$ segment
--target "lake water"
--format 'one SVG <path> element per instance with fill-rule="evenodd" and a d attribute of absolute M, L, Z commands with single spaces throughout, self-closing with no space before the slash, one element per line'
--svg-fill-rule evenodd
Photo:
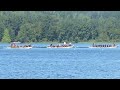
<path fill-rule="evenodd" d="M 7 49 L 6 47 L 10 45 L 8 44 L 0 44 L 0 79 L 120 79 L 120 47 L 111 49 L 89 48 L 69 48 L 64 49 L 50 48 L 42 48 L 22 49 Z M 89 46 L 92 44 L 75 44 L 76 47 L 83 46 Z M 39 47 L 43 46 L 47 46 L 49 44 L 32 44 L 35 46 L 39 46 Z"/>

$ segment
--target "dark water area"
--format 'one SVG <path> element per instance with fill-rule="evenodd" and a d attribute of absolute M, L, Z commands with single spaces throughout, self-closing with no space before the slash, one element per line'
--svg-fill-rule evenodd
<path fill-rule="evenodd" d="M 10 45 L 8 44 L 0 44 L 0 79 L 105 79 L 120 79 L 120 47 L 116 48 L 42 48 L 22 49 L 11 49 L 5 48 Z M 92 44 L 75 44 L 76 47 L 87 47 L 91 45 Z M 48 45 L 49 44 L 32 44 L 36 47 L 44 47 Z"/>

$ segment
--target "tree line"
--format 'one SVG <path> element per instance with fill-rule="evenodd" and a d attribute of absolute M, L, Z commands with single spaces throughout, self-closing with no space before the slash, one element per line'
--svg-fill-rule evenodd
<path fill-rule="evenodd" d="M 63 41 L 70 42 L 95 42 L 120 42 L 120 11 L 0 11 L 0 42 L 9 42 L 13 41 L 28 42 L 65 42 Z"/>

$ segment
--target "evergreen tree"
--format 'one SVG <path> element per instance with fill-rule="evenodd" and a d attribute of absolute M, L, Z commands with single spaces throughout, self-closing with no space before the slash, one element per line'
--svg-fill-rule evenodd
<path fill-rule="evenodd" d="M 11 41 L 8 29 L 5 29 L 4 32 L 2 39 L 2 42 L 11 42 Z"/>
<path fill-rule="evenodd" d="M 109 41 L 120 41 L 120 11 L 76 11 L 36 11 L 13 11 L 0 11 L 0 42 L 6 42 L 5 38 L 2 38 L 5 36 L 4 32 L 6 28 L 9 29 L 9 34 L 11 41 L 31 42 L 54 41 L 52 42 L 65 42 L 63 41 L 69 42 L 94 41 L 108 42 Z"/>

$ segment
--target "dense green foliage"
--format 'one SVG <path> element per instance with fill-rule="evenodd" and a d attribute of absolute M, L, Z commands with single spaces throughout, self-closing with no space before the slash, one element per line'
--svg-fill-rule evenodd
<path fill-rule="evenodd" d="M 85 41 L 85 42 L 89 41 L 94 42 L 119 42 L 120 40 L 120 12 L 118 11 L 0 11 L 0 41 L 7 42 L 12 41 L 31 42 L 40 42 L 45 41 L 45 42 L 49 41 L 56 42 L 65 42 L 63 41 L 72 42 L 81 42 Z M 9 35 L 6 36 L 7 32 Z M 4 31 L 7 30 L 8 30 L 8 32 Z M 10 39 L 9 37 L 10 34 Z"/>
<path fill-rule="evenodd" d="M 6 28 L 4 31 L 3 39 L 2 37 L 2 42 L 11 42 L 10 35 L 9 36 L 9 32 Z"/>

